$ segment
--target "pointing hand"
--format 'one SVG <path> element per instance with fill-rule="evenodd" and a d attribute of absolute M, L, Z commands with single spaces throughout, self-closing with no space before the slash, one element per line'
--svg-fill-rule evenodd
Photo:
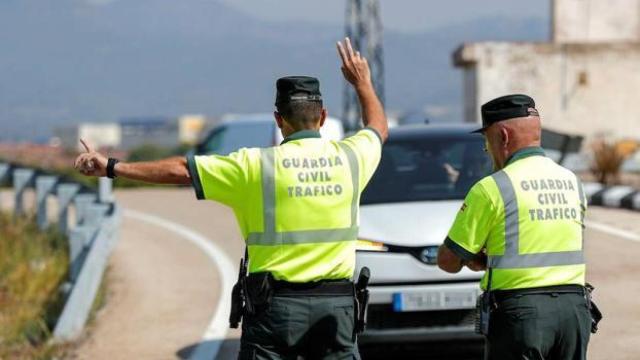
<path fill-rule="evenodd" d="M 74 165 L 75 168 L 84 175 L 89 176 L 106 176 L 106 168 L 108 159 L 103 155 L 95 151 L 82 139 L 80 139 L 81 144 L 82 144 L 86 151 L 86 152 L 79 155 L 76 159 Z"/>

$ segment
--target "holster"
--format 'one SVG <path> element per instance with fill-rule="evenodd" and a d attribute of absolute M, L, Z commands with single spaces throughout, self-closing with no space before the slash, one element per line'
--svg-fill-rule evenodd
<path fill-rule="evenodd" d="M 272 274 L 264 272 L 266 273 L 254 273 L 244 278 L 242 282 L 245 295 L 245 314 L 255 315 L 260 312 L 266 310 L 271 302 L 274 291 L 274 280 Z"/>
<path fill-rule="evenodd" d="M 595 334 L 598 330 L 598 323 L 602 320 L 603 316 L 597 305 L 595 303 L 592 298 L 592 293 L 595 288 L 590 284 L 588 282 L 585 286 L 585 296 L 590 313 L 591 317 L 591 333 Z"/>
<path fill-rule="evenodd" d="M 492 291 L 491 290 L 493 269 L 489 267 L 487 270 L 487 286 L 486 290 L 478 297 L 476 305 L 476 309 L 475 328 L 476 333 L 482 335 L 486 337 L 489 335 L 489 331 L 490 317 L 493 305 L 495 303 Z"/>
<path fill-rule="evenodd" d="M 239 280 L 234 286 L 232 291 L 231 308 L 229 320 L 230 328 L 238 328 L 243 316 L 244 310 L 244 296 L 242 288 L 241 280 Z"/>
<path fill-rule="evenodd" d="M 355 316 L 355 325 L 354 330 L 357 335 L 363 333 L 366 328 L 369 302 L 369 295 L 368 284 L 370 277 L 370 272 L 367 267 L 363 267 L 360 272 L 359 280 L 355 284 L 355 305 L 356 305 L 354 314 Z"/>
<path fill-rule="evenodd" d="M 492 295 L 490 291 L 486 291 L 479 296 L 478 296 L 476 305 L 475 332 L 486 337 L 489 333 L 490 316 L 492 308 Z"/>
<path fill-rule="evenodd" d="M 246 305 L 247 296 L 246 287 L 246 280 L 248 261 L 248 249 L 245 247 L 245 257 L 240 259 L 238 279 L 232 290 L 231 309 L 229 318 L 230 328 L 238 328 L 244 314 Z"/>

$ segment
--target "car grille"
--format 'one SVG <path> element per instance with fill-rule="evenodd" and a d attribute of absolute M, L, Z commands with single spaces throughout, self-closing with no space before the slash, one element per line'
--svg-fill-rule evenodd
<path fill-rule="evenodd" d="M 369 308 L 367 322 L 367 327 L 373 329 L 398 328 L 429 327 L 462 326 L 473 326 L 475 319 L 475 309 L 435 311 L 395 312 L 394 312 L 391 305 L 383 304 L 371 304 Z"/>

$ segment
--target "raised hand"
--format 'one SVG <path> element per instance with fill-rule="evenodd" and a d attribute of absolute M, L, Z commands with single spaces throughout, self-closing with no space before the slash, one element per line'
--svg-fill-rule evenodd
<path fill-rule="evenodd" d="M 86 151 L 86 152 L 79 155 L 76 159 L 74 165 L 75 169 L 76 169 L 84 175 L 89 176 L 106 176 L 106 168 L 108 159 L 103 155 L 95 151 L 82 139 L 80 139 L 81 144 L 82 144 Z"/>
<path fill-rule="evenodd" d="M 366 58 L 360 55 L 360 52 L 353 49 L 349 38 L 345 38 L 344 43 L 340 42 L 337 42 L 337 47 L 338 53 L 342 61 L 342 65 L 341 69 L 344 76 L 347 81 L 357 88 L 371 85 L 371 79 L 369 66 Z"/>

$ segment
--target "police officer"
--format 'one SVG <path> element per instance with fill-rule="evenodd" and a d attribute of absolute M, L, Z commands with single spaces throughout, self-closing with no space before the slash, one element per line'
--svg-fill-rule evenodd
<path fill-rule="evenodd" d="M 244 148 L 227 156 L 209 156 L 177 157 L 152 162 L 126 163 L 104 157 L 90 148 L 76 160 L 76 167 L 86 175 L 115 177 L 119 176 L 156 183 L 193 184 L 198 199 L 216 200 L 232 208 L 248 247 L 249 269 L 246 289 L 252 309 L 244 315 L 240 359 L 295 359 L 299 356 L 308 359 L 351 359 L 357 357 L 354 328 L 354 287 L 351 279 L 354 273 L 360 194 L 375 171 L 381 156 L 381 148 L 388 132 L 386 116 L 372 86 L 367 60 L 352 48 L 348 38 L 344 43 L 337 43 L 344 76 L 353 86 L 360 100 L 365 128 L 343 141 L 328 141 L 321 139 L 319 130 L 327 117 L 317 79 L 303 76 L 284 77 L 277 81 L 275 120 L 284 137 L 282 145 L 269 148 Z"/>
<path fill-rule="evenodd" d="M 483 178 L 471 188 L 438 255 L 438 266 L 447 272 L 456 273 L 464 266 L 476 271 L 486 270 L 480 286 L 489 294 L 490 318 L 488 328 L 488 358 L 504 360 L 515 359 L 585 359 L 590 335 L 591 319 L 585 286 L 585 263 L 583 251 L 583 231 L 586 202 L 581 183 L 575 174 L 546 157 L 540 146 L 541 136 L 541 122 L 533 99 L 525 95 L 509 95 L 489 101 L 481 107 L 483 127 L 476 131 L 483 134 L 496 171 L 493 175 Z"/>

